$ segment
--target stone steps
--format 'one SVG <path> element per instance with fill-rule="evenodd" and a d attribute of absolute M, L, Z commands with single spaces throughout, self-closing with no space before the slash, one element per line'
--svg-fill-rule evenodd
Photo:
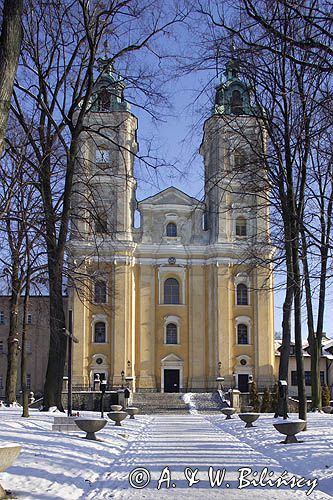
<path fill-rule="evenodd" d="M 71 417 L 55 416 L 54 418 L 54 422 L 52 426 L 52 430 L 54 431 L 63 432 L 68 432 L 79 431 L 74 419 L 77 417 Z"/>
<path fill-rule="evenodd" d="M 182 394 L 178 393 L 134 393 L 132 405 L 139 408 L 141 414 L 188 414 L 189 412 L 188 406 L 182 399 Z"/>

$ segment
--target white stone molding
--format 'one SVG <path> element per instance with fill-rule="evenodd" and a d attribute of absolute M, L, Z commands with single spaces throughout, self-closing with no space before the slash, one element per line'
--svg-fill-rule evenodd
<path fill-rule="evenodd" d="M 247 273 L 241 272 L 234 277 L 235 297 L 235 305 L 238 307 L 247 307 L 251 305 L 250 280 L 250 279 Z M 247 287 L 247 300 L 248 304 L 246 305 L 241 305 L 237 304 L 237 286 L 240 284 L 245 284 Z"/>
<path fill-rule="evenodd" d="M 91 335 L 92 343 L 95 344 L 102 344 L 94 342 L 94 334 L 95 324 L 99 322 L 104 322 L 105 324 L 105 344 L 108 343 L 108 320 L 107 315 L 103 314 L 95 314 L 92 316 L 91 327 Z"/>
<path fill-rule="evenodd" d="M 246 316 L 237 316 L 235 319 L 235 329 L 236 341 L 236 345 L 247 346 L 252 344 L 252 321 L 250 317 Z M 247 326 L 248 340 L 248 344 L 238 344 L 238 341 L 237 328 L 239 324 L 244 324 Z"/>
<path fill-rule="evenodd" d="M 176 345 L 180 345 L 180 325 L 181 321 L 179 316 L 172 315 L 168 315 L 164 317 L 164 344 L 169 345 L 173 345 L 175 344 L 168 344 L 166 343 L 167 325 L 171 323 L 176 324 L 177 328 L 177 343 Z"/>

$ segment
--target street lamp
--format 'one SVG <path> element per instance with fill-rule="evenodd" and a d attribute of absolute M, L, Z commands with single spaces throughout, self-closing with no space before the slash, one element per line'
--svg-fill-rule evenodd
<path fill-rule="evenodd" d="M 103 402 L 107 384 L 105 379 L 100 381 L 100 385 L 101 397 L 100 404 L 101 418 L 104 418 L 104 407 Z"/>
<path fill-rule="evenodd" d="M 73 342 L 78 344 L 79 340 L 72 334 L 72 310 L 68 310 L 68 328 L 70 329 L 63 328 L 63 334 L 68 337 L 68 399 L 67 412 L 68 416 L 72 416 L 72 362 L 72 358 Z"/>

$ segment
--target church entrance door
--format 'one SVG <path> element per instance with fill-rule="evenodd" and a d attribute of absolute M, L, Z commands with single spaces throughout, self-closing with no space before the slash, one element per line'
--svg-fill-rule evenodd
<path fill-rule="evenodd" d="M 164 369 L 164 392 L 169 392 L 167 393 L 175 392 L 179 392 L 180 374 L 180 373 L 179 369 Z"/>
<path fill-rule="evenodd" d="M 245 392 L 249 392 L 249 375 L 247 374 L 238 374 L 238 390 L 243 393 Z"/>

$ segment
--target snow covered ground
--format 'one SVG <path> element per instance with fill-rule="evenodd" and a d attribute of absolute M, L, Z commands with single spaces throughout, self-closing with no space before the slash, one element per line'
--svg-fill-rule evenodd
<path fill-rule="evenodd" d="M 206 497 L 227 500 L 253 499 L 254 495 L 260 500 L 280 500 L 299 499 L 322 500 L 332 498 L 333 492 L 333 415 L 310 414 L 308 430 L 300 435 L 304 443 L 285 445 L 279 444 L 281 437 L 272 426 L 273 418 L 269 415 L 261 416 L 254 429 L 244 429 L 244 425 L 237 416 L 227 422 L 222 415 L 166 415 L 140 416 L 135 420 L 126 419 L 122 427 L 116 427 L 110 423 L 98 435 L 103 441 L 94 442 L 85 440 L 81 431 L 64 434 L 51 431 L 54 414 L 32 410 L 30 419 L 21 419 L 19 409 L 0 409 L 0 447 L 3 442 L 21 443 L 23 451 L 12 467 L 0 475 L 0 482 L 6 489 L 10 489 L 17 499 L 34 500 L 98 500 L 114 498 L 141 499 L 167 498 L 172 500 L 180 498 L 197 499 Z M 265 486 L 240 489 L 240 470 L 249 467 L 258 472 L 257 479 L 265 467 L 273 473 L 272 480 L 281 476 L 286 469 L 290 475 L 303 476 L 308 483 L 292 489 L 288 486 L 280 488 Z M 212 487 L 211 481 L 219 471 L 224 476 L 221 486 Z M 305 493 L 311 489 L 310 482 L 317 478 L 319 482 L 308 497 Z M 133 488 L 148 483 L 146 488 Z M 209 476 L 209 466 L 213 467 Z"/>

